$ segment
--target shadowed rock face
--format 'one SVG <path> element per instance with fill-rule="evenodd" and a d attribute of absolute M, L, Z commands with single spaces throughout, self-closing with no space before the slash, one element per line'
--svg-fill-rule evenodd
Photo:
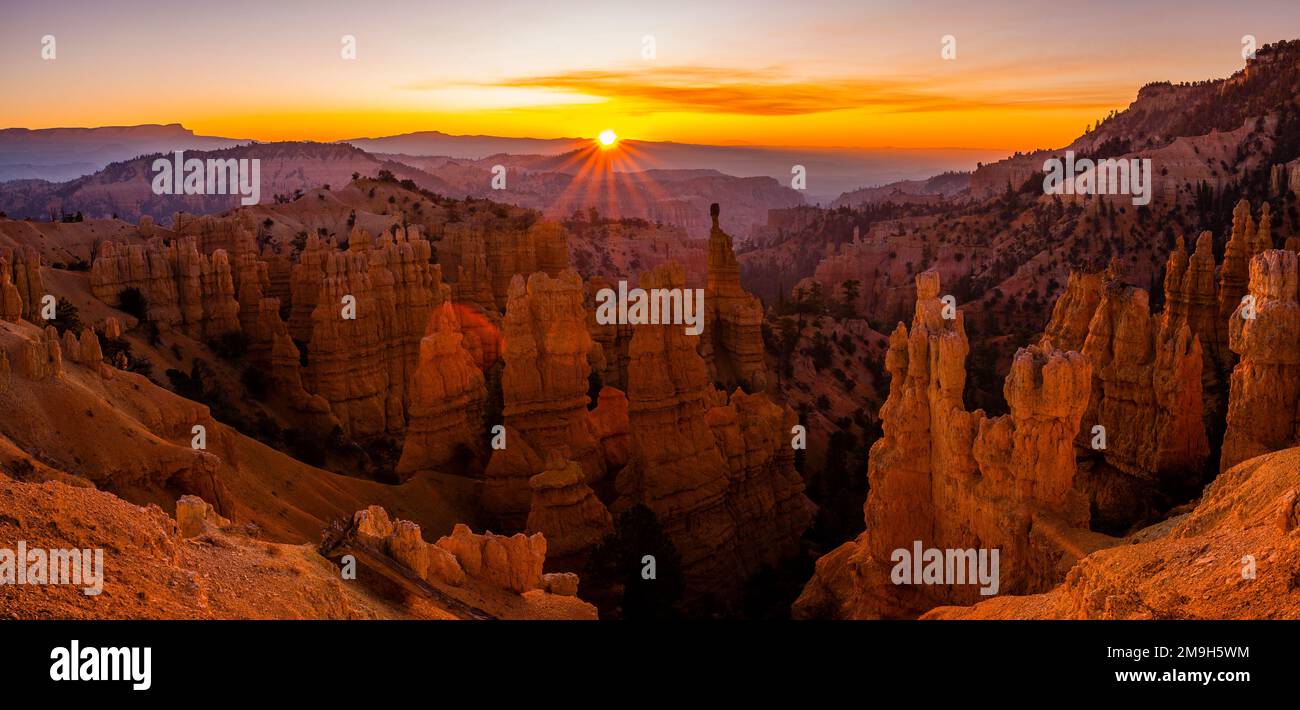
<path fill-rule="evenodd" d="M 549 554 L 556 556 L 572 554 L 593 547 L 613 530 L 612 516 L 590 487 L 586 485 L 582 468 L 576 462 L 565 460 L 556 452 L 546 462 L 546 469 L 529 480 L 532 496 L 526 527 L 526 532 L 543 534 L 548 542 Z"/>
<path fill-rule="evenodd" d="M 448 230 L 439 255 L 449 270 L 448 277 L 457 276 L 456 290 L 457 298 L 498 312 L 507 306 L 513 276 L 517 274 L 528 275 L 539 271 L 556 278 L 569 266 L 567 234 L 558 222 L 542 220 L 525 229 L 491 229 L 462 225 L 451 225 Z"/>
<path fill-rule="evenodd" d="M 1082 355 L 1039 347 L 1023 348 L 1017 353 L 1003 390 L 1011 413 L 989 420 L 982 411 L 966 412 L 962 403 L 968 345 L 960 310 L 953 319 L 944 319 L 937 272 L 926 272 L 917 276 L 917 302 L 911 330 L 901 323 L 891 337 L 886 363 L 891 375 L 890 394 L 882 410 L 883 437 L 872 447 L 869 466 L 870 492 L 865 508 L 867 532 L 825 557 L 794 608 L 796 615 L 865 618 L 912 616 L 941 603 L 972 603 L 981 598 L 976 585 L 895 585 L 890 579 L 894 550 L 911 549 L 915 540 L 925 548 L 998 549 L 1001 557 L 1000 593 L 1025 593 L 1050 588 L 1081 550 L 1102 543 L 1088 530 L 1089 501 L 1075 486 L 1074 438 L 1089 400 L 1091 367 Z"/>
<path fill-rule="evenodd" d="M 730 399 L 710 386 L 706 365 L 696 348 L 697 338 L 675 325 L 636 325 L 630 348 L 628 411 L 631 434 L 631 463 L 618 475 L 616 511 L 640 503 L 652 509 L 681 556 L 689 595 L 732 593 L 765 564 L 774 564 L 797 549 L 798 538 L 811 522 L 811 511 L 793 462 L 789 436 L 793 416 L 761 395 L 734 394 Z M 676 264 L 665 264 L 642 276 L 643 288 L 683 288 L 685 272 Z"/>
<path fill-rule="evenodd" d="M 1199 491 L 1210 446 L 1202 417 L 1202 350 L 1186 319 L 1150 316 L 1146 291 L 1122 284 L 1111 271 L 1101 274 L 1072 275 L 1048 325 L 1042 345 L 1077 348 L 1091 364 L 1092 393 L 1075 442 L 1081 456 L 1103 459 L 1105 466 L 1091 466 L 1083 486 L 1089 493 L 1099 528 L 1121 532 L 1175 500 L 1183 500 Z M 1106 492 L 1118 488 L 1129 494 L 1112 497 Z M 1087 323 L 1080 339 L 1078 323 Z M 1141 505 L 1134 505 L 1132 498 L 1142 498 Z M 1136 480 L 1109 480 L 1124 477 Z"/>
<path fill-rule="evenodd" d="M 385 231 L 374 244 L 363 230 L 353 230 L 347 252 L 338 252 L 310 239 L 293 277 L 294 314 L 299 315 L 299 303 L 314 302 L 309 321 L 299 323 L 299 332 L 309 326 L 309 363 L 304 377 L 307 389 L 329 401 L 346 434 L 360 440 L 404 432 L 409 401 L 407 386 L 416 371 L 420 356 L 420 343 L 428 327 L 431 309 L 449 299 L 450 289 L 442 284 L 440 266 L 430 264 L 431 246 L 414 226 L 395 235 Z M 355 299 L 355 319 L 343 318 L 344 297 Z M 294 321 L 291 315 L 290 332 L 294 333 Z"/>
<path fill-rule="evenodd" d="M 1187 254 L 1184 240 L 1179 236 L 1176 247 L 1168 257 L 1164 284 L 1165 304 L 1163 318 L 1167 327 L 1175 327 L 1186 324 L 1201 343 L 1208 371 L 1212 372 L 1223 360 L 1220 345 L 1222 328 L 1218 320 L 1218 286 L 1215 279 L 1216 266 L 1212 251 L 1212 233 L 1205 231 L 1198 236 L 1193 253 Z"/>
<path fill-rule="evenodd" d="M 1229 346 L 1242 358 L 1233 371 L 1222 457 L 1222 470 L 1259 455 L 1300 444 L 1300 305 L 1297 293 L 1297 254 L 1286 250 L 1268 250 L 1254 257 L 1250 264 L 1249 294 L 1254 297 L 1255 318 L 1247 318 L 1247 304 L 1240 305 L 1228 320 Z"/>
<path fill-rule="evenodd" d="M 739 266 L 735 256 L 731 237 L 718 227 L 718 205 L 714 204 L 712 212 L 713 225 L 710 233 L 708 251 L 708 277 L 705 295 L 705 330 L 701 349 L 709 368 L 712 379 L 728 391 L 742 385 L 751 391 L 764 390 L 768 386 L 761 329 L 764 311 L 760 301 L 741 287 Z"/>
<path fill-rule="evenodd" d="M 1253 257 L 1266 250 L 1272 248 L 1271 221 L 1268 204 L 1263 205 L 1260 223 L 1257 227 L 1252 217 L 1249 203 L 1243 199 L 1235 206 L 1231 233 L 1224 252 L 1224 259 L 1220 272 L 1218 322 L 1220 326 L 1219 344 L 1222 350 L 1228 350 L 1228 333 L 1225 325 L 1231 315 L 1235 312 L 1248 289 L 1250 264 Z"/>
<path fill-rule="evenodd" d="M 484 507 L 512 528 L 522 527 L 530 509 L 528 479 L 542 471 L 540 465 L 551 452 L 562 449 L 583 468 L 587 481 L 598 481 L 605 473 L 605 461 L 590 427 L 587 415 L 590 364 L 588 356 L 593 346 L 588 330 L 582 282 L 575 273 L 566 270 L 556 279 L 538 271 L 527 278 L 514 276 L 503 326 L 505 368 L 502 375 L 505 425 L 507 429 L 506 449 L 494 452 L 485 475 Z"/>
<path fill-rule="evenodd" d="M 616 284 L 601 276 L 593 276 L 588 281 L 586 287 L 586 305 L 588 312 L 588 329 L 593 342 L 593 346 L 589 356 L 593 371 L 601 375 L 602 385 L 618 388 L 626 388 L 630 343 L 634 329 L 630 324 L 609 323 L 601 324 L 596 317 L 597 302 L 595 296 L 604 288 L 616 289 Z"/>

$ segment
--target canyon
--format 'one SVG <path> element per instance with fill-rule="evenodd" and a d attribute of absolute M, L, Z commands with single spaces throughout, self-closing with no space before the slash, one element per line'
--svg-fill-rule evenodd
<path fill-rule="evenodd" d="M 261 160 L 262 202 L 242 206 L 235 195 L 154 195 L 148 184 L 150 155 L 123 156 L 73 180 L 0 185 L 0 543 L 111 551 L 102 596 L 93 606 L 78 590 L 0 587 L 0 615 L 22 618 L 815 619 L 1079 618 L 1295 618 L 1300 519 L 1300 201 L 1300 42 L 1278 42 L 1224 80 L 1143 86 L 1132 102 L 1062 148 L 1018 154 L 963 172 L 850 189 L 823 208 L 771 177 L 740 177 L 708 169 L 614 170 L 617 153 L 567 141 L 529 143 L 531 155 L 407 154 L 423 145 L 495 146 L 428 135 L 343 143 L 281 142 L 233 145 L 168 126 L 136 136 L 161 154 L 169 136 L 196 156 Z M 1069 151 L 1090 160 L 1151 160 L 1151 199 L 1044 192 L 1041 166 Z M 610 293 L 681 294 L 682 318 L 609 317 Z M 925 562 L 972 563 L 980 585 Z M 491 189 L 495 166 L 504 166 L 509 190 Z"/>

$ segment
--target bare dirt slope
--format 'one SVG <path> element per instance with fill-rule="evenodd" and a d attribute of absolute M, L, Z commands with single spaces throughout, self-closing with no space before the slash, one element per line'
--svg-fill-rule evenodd
<path fill-rule="evenodd" d="M 921 617 L 931 619 L 1092 619 L 1209 619 L 1300 618 L 1300 448 L 1293 448 L 1251 459 L 1218 476 L 1193 511 L 1137 532 L 1128 538 L 1129 544 L 1098 551 L 1077 562 L 1063 584 L 1044 594 L 1019 597 L 1001 597 L 969 607 L 940 607 Z M 1253 580 L 1248 574 L 1251 557 L 1255 566 Z"/>

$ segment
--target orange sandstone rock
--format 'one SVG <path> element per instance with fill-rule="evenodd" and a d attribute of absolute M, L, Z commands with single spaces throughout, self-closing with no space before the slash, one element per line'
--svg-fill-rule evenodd
<path fill-rule="evenodd" d="M 456 524 L 451 535 L 440 538 L 435 545 L 453 554 L 468 577 L 520 594 L 541 588 L 543 567 L 547 550 L 547 540 L 540 534 L 526 535 L 522 534 L 506 537 L 490 533 L 476 534 L 463 524 Z"/>
<path fill-rule="evenodd" d="M 768 385 L 764 359 L 764 348 L 761 333 L 763 310 L 759 299 L 745 291 L 740 284 L 739 266 L 734 253 L 731 237 L 720 229 L 718 204 L 711 207 L 712 224 L 708 250 L 708 278 L 705 296 L 705 330 L 702 342 L 706 360 L 709 364 L 714 380 L 727 391 L 741 385 L 752 391 L 763 391 Z"/>
<path fill-rule="evenodd" d="M 445 302 L 431 313 L 430 333 L 421 340 L 419 361 L 410 385 L 410 420 L 396 472 L 404 476 L 420 471 L 442 469 L 463 456 L 478 458 L 482 456 L 487 439 L 483 430 L 482 407 L 487 394 L 483 376 L 462 344 L 464 338 L 458 328 L 451 303 Z"/>
<path fill-rule="evenodd" d="M 0 317 L 15 322 L 19 317 L 40 325 L 45 321 L 41 317 L 41 299 L 46 294 L 41 271 L 41 258 L 39 253 L 33 246 L 22 248 L 0 248 L 0 284 L 8 282 L 9 286 L 0 285 Z M 14 313 L 18 313 L 18 317 L 9 317 Z M 15 295 L 18 301 L 15 307 Z"/>
<path fill-rule="evenodd" d="M 616 472 L 628 463 L 630 456 L 628 401 L 625 393 L 615 388 L 607 386 L 601 389 L 597 406 L 588 413 L 592 433 L 599 442 L 608 470 Z"/>
<path fill-rule="evenodd" d="M 529 480 L 532 496 L 526 527 L 528 533 L 542 533 L 547 540 L 549 552 L 554 555 L 568 555 L 588 549 L 594 546 L 613 530 L 613 521 L 609 512 L 586 483 L 582 468 L 575 462 L 566 460 L 554 453 L 547 461 L 546 469 Z"/>
<path fill-rule="evenodd" d="M 730 403 L 710 386 L 706 365 L 696 348 L 698 336 L 690 336 L 678 325 L 636 325 L 630 348 L 628 403 L 631 438 L 631 463 L 617 476 L 618 509 L 641 503 L 653 511 L 680 554 L 690 596 L 709 591 L 725 595 L 738 589 L 753 572 L 792 553 L 811 518 L 810 506 L 803 494 L 803 483 L 793 468 L 793 451 L 788 449 L 788 414 L 761 395 L 733 394 Z M 642 277 L 642 288 L 683 288 L 685 273 L 675 262 L 661 265 Z"/>
<path fill-rule="evenodd" d="M 502 376 L 505 424 L 510 431 L 506 450 L 494 452 L 493 459 L 500 457 L 523 461 L 508 450 L 522 443 L 542 457 L 563 446 L 583 468 L 588 481 L 596 481 L 605 474 L 604 458 L 591 431 L 587 416 L 591 340 L 587 329 L 581 281 L 576 274 L 568 270 L 555 279 L 538 272 L 526 279 L 517 275 L 512 283 L 503 330 L 505 367 Z M 527 479 L 541 471 L 534 468 L 525 478 L 519 470 L 507 480 L 516 491 L 508 495 L 485 494 L 485 507 L 500 518 L 518 519 L 527 515 Z M 503 483 L 501 465 L 489 465 L 486 475 Z M 500 507 L 510 500 L 509 507 Z"/>
<path fill-rule="evenodd" d="M 1242 358 L 1233 371 L 1221 461 L 1222 471 L 1258 455 L 1297 445 L 1300 440 L 1300 304 L 1297 289 L 1297 254 L 1286 250 L 1268 250 L 1251 259 L 1249 293 L 1254 299 L 1254 318 L 1248 318 L 1248 305 L 1240 304 L 1228 321 L 1229 345 Z"/>
<path fill-rule="evenodd" d="M 892 335 L 885 363 L 891 375 L 890 394 L 881 411 L 884 436 L 873 445 L 869 461 L 870 490 L 865 508 L 867 532 L 824 558 L 794 608 L 796 616 L 826 615 L 856 618 L 907 617 L 942 603 L 972 603 L 980 598 L 977 585 L 900 585 L 891 580 L 895 549 L 911 549 L 916 542 L 927 548 L 1000 550 L 1000 591 L 1018 593 L 1045 589 L 1058 582 L 1068 562 L 1102 543 L 1088 530 L 1089 502 L 1074 486 L 1075 468 L 1073 441 L 1089 399 L 1091 368 L 1082 355 L 1038 347 L 1022 348 L 1016 355 L 1004 388 L 1010 414 L 990 419 L 982 411 L 966 412 L 962 403 L 968 347 L 961 311 L 944 320 L 937 271 L 917 275 L 917 301 L 911 329 L 901 323 Z"/>

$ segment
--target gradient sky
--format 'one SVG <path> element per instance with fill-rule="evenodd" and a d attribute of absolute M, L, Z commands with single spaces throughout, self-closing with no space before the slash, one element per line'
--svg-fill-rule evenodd
<path fill-rule="evenodd" d="M 300 3 L 230 0 L 218 3 L 135 1 L 3 2 L 0 19 L 0 127 L 47 127 L 180 123 L 202 134 L 241 138 L 331 140 L 433 130 L 462 134 L 546 137 L 592 136 L 609 127 L 624 137 L 704 143 L 796 146 L 1033 148 L 1062 146 L 1109 110 L 1125 108 L 1144 83 L 1222 78 L 1242 66 L 1241 37 L 1253 33 L 1261 44 L 1300 35 L 1300 2 L 1293 0 L 1214 1 L 1170 0 L 1059 3 L 1025 2 L 896 2 L 792 0 L 598 2 L 489 0 L 372 2 L 322 0 Z M 957 60 L 940 59 L 940 37 L 957 37 Z M 340 59 L 341 36 L 357 37 L 357 60 Z M 41 37 L 56 36 L 57 60 L 40 59 Z M 657 57 L 649 62 L 640 57 L 643 35 L 655 36 Z"/>

